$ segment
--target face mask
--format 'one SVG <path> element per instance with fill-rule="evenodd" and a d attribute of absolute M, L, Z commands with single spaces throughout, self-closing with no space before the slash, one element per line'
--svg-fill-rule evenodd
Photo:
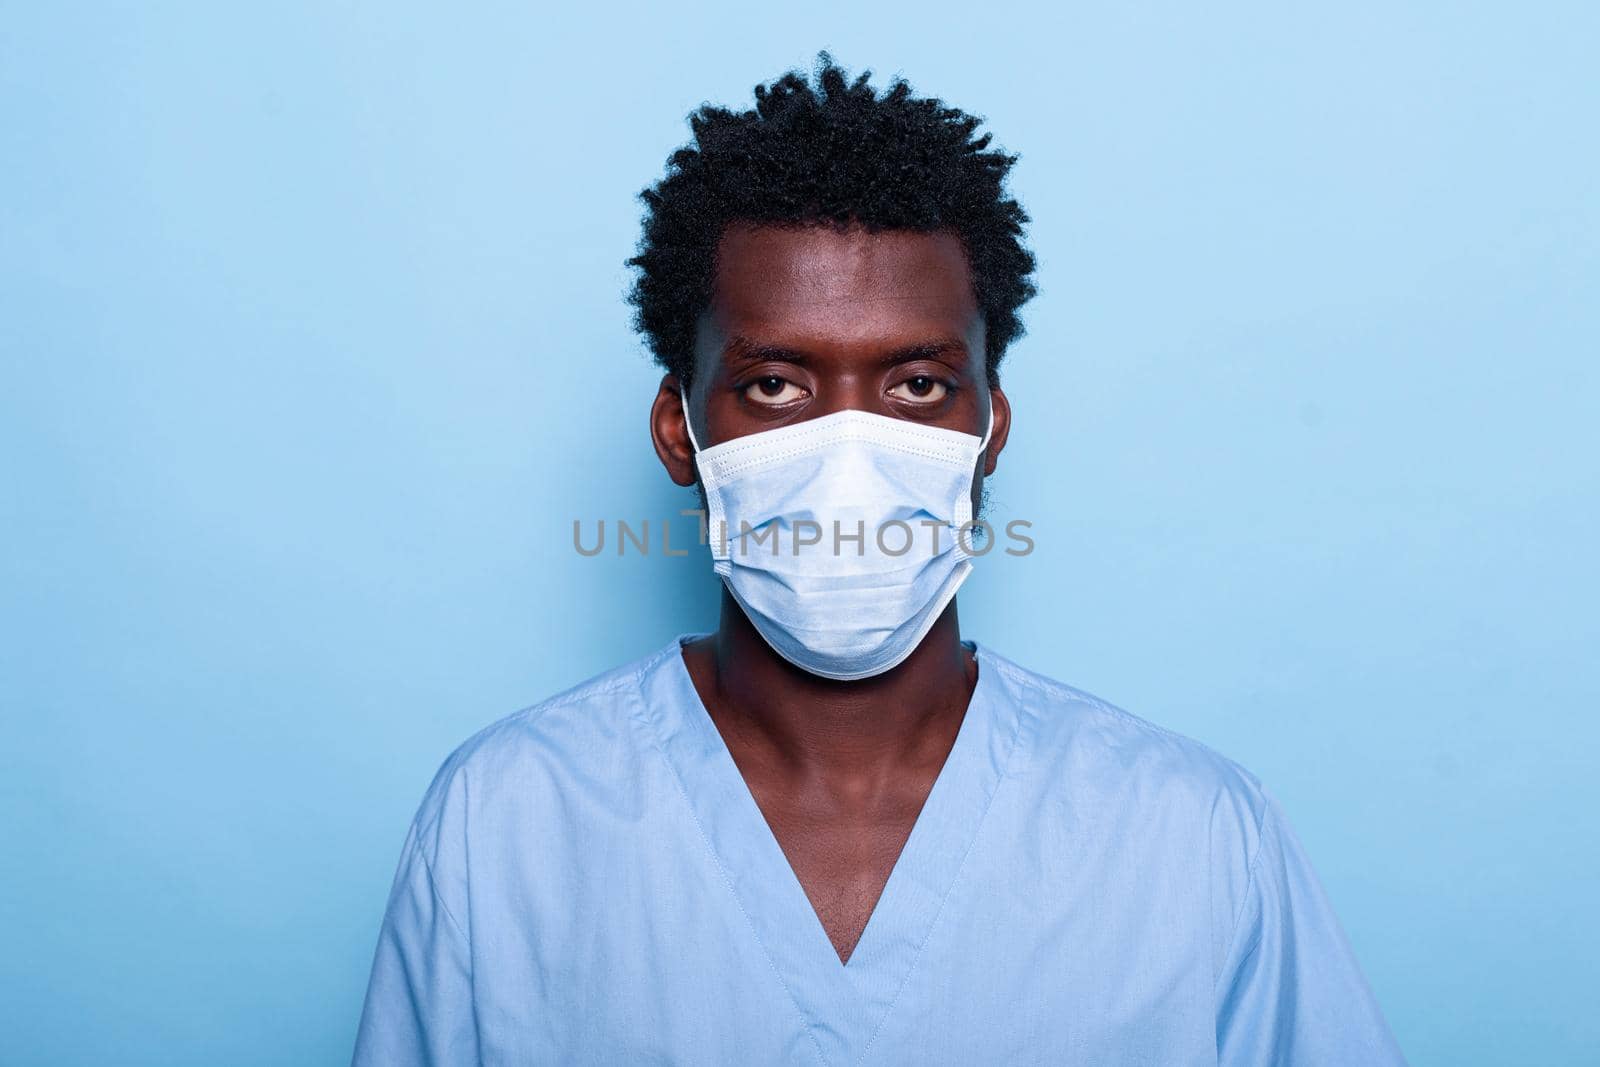
<path fill-rule="evenodd" d="M 902 662 L 918 645 L 972 569 L 974 530 L 971 526 L 971 491 L 978 460 L 988 445 L 993 408 L 983 437 L 855 410 L 845 410 L 805 422 L 744 436 L 702 451 L 689 428 L 708 505 L 707 528 L 715 569 L 757 630 L 780 656 L 810 673 L 835 680 L 856 680 L 885 672 Z"/>

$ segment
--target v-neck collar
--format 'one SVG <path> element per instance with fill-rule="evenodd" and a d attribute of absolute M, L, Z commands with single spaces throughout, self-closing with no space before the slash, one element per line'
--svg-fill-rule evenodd
<path fill-rule="evenodd" d="M 860 1062 L 911 973 L 980 828 L 1016 743 L 1018 716 L 983 649 L 972 641 L 979 675 L 954 744 L 931 789 L 851 956 L 843 963 L 698 694 L 681 655 L 682 644 L 704 635 L 680 635 L 641 676 L 643 714 L 651 725 L 705 839 L 751 929 L 795 1003 L 824 1064 Z"/>

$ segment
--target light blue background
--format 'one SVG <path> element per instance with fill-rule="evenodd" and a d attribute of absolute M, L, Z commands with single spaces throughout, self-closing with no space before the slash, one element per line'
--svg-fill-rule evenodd
<path fill-rule="evenodd" d="M 691 502 L 657 467 L 644 425 L 656 378 L 622 305 L 642 186 L 654 180 L 702 99 L 745 105 L 753 86 L 825 48 L 987 116 L 1003 147 L 1024 153 L 1013 183 L 1031 214 L 1042 289 L 1005 373 L 1017 420 L 994 490 L 996 514 L 1035 522 L 1038 553 L 985 567 L 961 594 L 966 630 L 1014 659 L 1217 747 L 1263 776 L 1296 821 L 1403 1046 L 1416 1065 L 1595 1063 L 1597 978 L 1600 492 L 1596 9 L 1593 4 L 1405 5 L 1371 2 L 1289 13 L 1279 5 L 928 6 L 399 7 L 393 4 L 131 5 L 7 4 L 0 22 L 0 795 L 0 1060 L 7 1064 L 335 1064 L 347 1059 L 385 895 L 408 818 L 438 762 L 478 726 L 714 620 L 715 590 L 705 561 L 576 556 L 571 519 L 662 517 Z"/>

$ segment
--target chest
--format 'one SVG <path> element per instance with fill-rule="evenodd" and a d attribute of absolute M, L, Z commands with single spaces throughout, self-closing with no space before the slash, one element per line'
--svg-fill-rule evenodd
<path fill-rule="evenodd" d="M 744 778 L 714 742 L 672 733 L 666 751 L 684 764 L 653 761 L 626 778 L 629 790 L 578 803 L 593 786 L 571 777 L 544 798 L 519 789 L 514 803 L 475 819 L 469 871 L 471 944 L 475 1018 L 489 1064 L 533 1062 L 919 1064 L 1025 1062 L 1186 1065 L 1213 1062 L 1212 974 L 1202 849 L 1185 851 L 1167 823 L 1126 825 L 1052 803 L 1040 780 L 1002 776 L 1005 748 L 958 744 L 930 789 L 883 793 L 881 803 L 789 786 L 774 793 L 757 773 Z"/>
<path fill-rule="evenodd" d="M 582 876 L 551 879 L 545 869 L 479 897 L 473 921 L 497 936 L 474 941 L 475 1005 L 488 1063 L 534 1062 L 924 1064 L 1031 1062 L 1093 1065 L 1211 1063 L 1210 975 L 1199 929 L 1176 921 L 1168 901 L 1109 892 L 1089 870 L 1050 881 L 1022 854 L 996 839 L 944 852 L 961 870 L 950 882 L 933 876 L 920 847 L 895 877 L 881 914 L 872 917 L 868 891 L 841 894 L 841 911 L 805 915 L 801 887 L 843 886 L 878 862 L 838 871 L 823 852 L 868 845 L 874 835 L 792 834 L 801 863 L 792 880 L 742 875 L 740 842 L 726 845 L 727 866 L 708 861 L 696 828 L 620 839 L 596 831 L 581 836 L 587 860 Z M 829 951 L 836 931 L 869 922 L 847 964 Z M 813 852 L 822 876 L 802 875 Z"/>
<path fill-rule="evenodd" d="M 874 803 L 851 808 L 832 796 L 784 796 L 773 790 L 753 789 L 762 814 L 841 962 L 846 964 L 863 934 L 915 824 L 930 783 L 912 782 L 907 789 Z"/>

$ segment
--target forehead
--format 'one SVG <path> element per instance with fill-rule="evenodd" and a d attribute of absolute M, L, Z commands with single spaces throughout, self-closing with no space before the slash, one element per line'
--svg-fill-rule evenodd
<path fill-rule="evenodd" d="M 963 245 L 954 234 L 904 231 L 869 232 L 859 226 L 841 231 L 829 226 L 787 227 L 743 225 L 729 228 L 719 243 L 712 301 L 702 325 L 705 342 L 736 334 L 775 344 L 814 349 L 904 344 L 939 336 L 959 338 L 981 348 L 982 327 Z"/>

